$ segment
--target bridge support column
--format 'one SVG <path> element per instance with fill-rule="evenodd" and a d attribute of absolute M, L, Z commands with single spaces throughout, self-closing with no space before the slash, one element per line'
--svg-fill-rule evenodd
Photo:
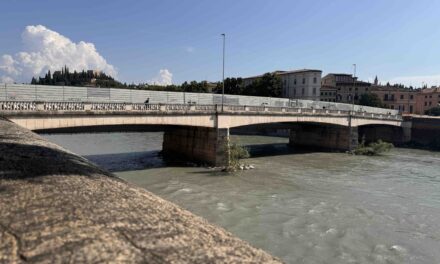
<path fill-rule="evenodd" d="M 229 164 L 229 129 L 204 128 L 202 127 L 180 127 L 164 132 L 163 151 L 165 156 L 171 157 L 175 160 L 182 161 L 192 161 L 200 163 L 204 163 L 215 166 L 224 166 Z"/>
<path fill-rule="evenodd" d="M 301 147 L 322 149 L 344 151 L 351 150 L 357 147 L 358 143 L 358 127 L 348 127 L 331 125 L 305 124 L 297 124 L 290 129 L 289 145 L 296 147 Z"/>

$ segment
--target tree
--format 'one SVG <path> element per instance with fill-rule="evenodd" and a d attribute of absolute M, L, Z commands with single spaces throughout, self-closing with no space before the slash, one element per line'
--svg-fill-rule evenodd
<path fill-rule="evenodd" d="M 369 94 L 363 94 L 360 96 L 359 103 L 361 105 L 375 107 L 384 107 L 384 105 L 377 94 L 367 93 Z"/>
<path fill-rule="evenodd" d="M 245 87 L 244 86 L 243 94 L 255 96 L 263 96 L 280 97 L 281 95 L 281 79 L 276 74 L 272 73 L 266 73 L 260 78 L 255 81 L 251 84 Z"/>
<path fill-rule="evenodd" d="M 440 106 L 436 106 L 438 107 L 435 107 L 425 111 L 426 116 L 427 115 L 434 116 L 440 116 Z"/>

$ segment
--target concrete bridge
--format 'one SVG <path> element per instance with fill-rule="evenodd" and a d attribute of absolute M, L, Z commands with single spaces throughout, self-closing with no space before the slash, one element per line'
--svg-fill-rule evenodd
<path fill-rule="evenodd" d="M 144 125 L 171 127 L 164 132 L 163 150 L 165 154 L 186 157 L 191 160 L 216 165 L 224 165 L 228 163 L 229 129 L 239 127 L 254 125 L 279 124 L 288 125 L 290 129 L 290 146 L 317 147 L 336 150 L 350 150 L 356 147 L 360 140 L 370 141 L 381 139 L 395 143 L 400 143 L 410 140 L 410 125 L 403 121 L 401 116 L 385 112 L 381 113 L 372 113 L 357 111 L 286 107 L 227 105 L 222 106 L 218 105 L 162 104 L 112 103 L 77 102 L 59 102 L 5 101 L 0 103 L 0 114 L 21 126 L 39 132 L 70 128 L 71 129 L 86 128 L 90 129 L 108 126 L 126 127 Z"/>

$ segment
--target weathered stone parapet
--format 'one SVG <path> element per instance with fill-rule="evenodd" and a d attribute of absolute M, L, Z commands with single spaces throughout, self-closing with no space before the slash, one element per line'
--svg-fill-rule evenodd
<path fill-rule="evenodd" d="M 345 151 L 355 149 L 358 143 L 358 132 L 357 127 L 348 127 L 331 125 L 315 124 L 308 124 L 304 123 L 302 124 L 296 124 L 291 127 L 289 141 L 289 145 L 296 147 L 319 148 L 323 149 Z"/>
<path fill-rule="evenodd" d="M 278 261 L 264 251 L 256 249 L 222 229 L 213 225 L 183 209 L 148 192 L 115 177 L 78 156 L 58 146 L 19 126 L 4 120 L 0 121 L 0 263 L 186 263 L 269 263 Z"/>
<path fill-rule="evenodd" d="M 163 152 L 165 156 L 171 157 L 175 160 L 182 161 L 191 161 L 210 164 L 216 166 L 223 166 L 228 164 L 229 160 L 228 146 L 229 142 L 229 129 L 221 129 L 197 127 L 176 127 L 165 132 L 163 142 Z"/>

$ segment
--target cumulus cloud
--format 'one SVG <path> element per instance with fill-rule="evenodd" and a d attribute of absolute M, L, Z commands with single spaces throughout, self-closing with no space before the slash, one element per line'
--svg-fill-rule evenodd
<path fill-rule="evenodd" d="M 432 86 L 436 86 L 440 84 L 440 74 L 438 75 L 408 76 L 402 76 L 393 78 L 388 81 L 389 83 L 396 84 L 394 83 L 400 84 L 404 84 L 408 86 L 412 85 L 414 87 L 420 87 L 424 84 L 428 86 L 428 87 Z"/>
<path fill-rule="evenodd" d="M 173 74 L 167 69 L 161 69 L 157 75 L 155 77 L 148 81 L 151 84 L 159 85 L 164 86 L 173 84 L 172 83 L 172 78 Z"/>
<path fill-rule="evenodd" d="M 24 46 L 24 50 L 13 55 L 6 54 L 0 57 L 0 80 L 4 81 L 29 82 L 32 77 L 44 75 L 48 70 L 54 71 L 59 70 L 66 65 L 71 71 L 75 70 L 79 71 L 86 70 L 100 70 L 112 76 L 116 77 L 117 73 L 115 67 L 107 62 L 97 51 L 93 43 L 81 41 L 77 43 L 73 42 L 68 38 L 41 25 L 31 26 L 26 27 L 22 35 L 22 39 Z"/>

